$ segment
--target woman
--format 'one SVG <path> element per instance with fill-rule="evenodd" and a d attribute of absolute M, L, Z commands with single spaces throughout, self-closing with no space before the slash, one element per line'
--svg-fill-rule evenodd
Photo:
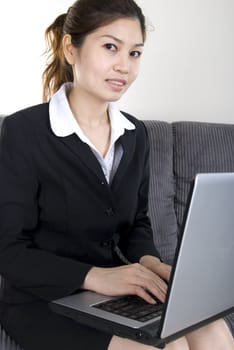
<path fill-rule="evenodd" d="M 63 15 L 59 16 L 47 31 L 51 60 L 44 73 L 44 99 L 50 101 L 16 113 L 5 120 L 2 131 L 0 161 L 1 216 L 0 221 L 0 272 L 4 279 L 2 289 L 1 322 L 7 331 L 25 350 L 67 349 L 149 350 L 154 348 L 126 339 L 109 335 L 81 325 L 50 311 L 48 301 L 67 295 L 82 289 L 86 289 L 109 295 L 136 294 L 152 304 L 155 296 L 164 302 L 166 290 L 165 280 L 169 279 L 170 267 L 160 261 L 152 239 L 152 233 L 147 213 L 147 197 L 149 177 L 148 166 L 148 143 L 145 129 L 140 121 L 125 113 L 120 113 L 113 102 L 118 100 L 137 77 L 145 39 L 145 19 L 140 9 L 133 0 L 79 0 Z M 168 345 L 166 349 L 233 349 L 233 341 L 225 322 L 220 320 Z M 123 264 L 127 259 L 131 264 Z"/>

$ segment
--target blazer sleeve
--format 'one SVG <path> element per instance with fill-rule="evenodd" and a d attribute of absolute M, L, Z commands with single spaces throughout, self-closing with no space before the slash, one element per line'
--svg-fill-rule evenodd
<path fill-rule="evenodd" d="M 149 171 L 149 152 L 150 152 L 147 132 L 145 127 L 142 122 L 140 129 L 141 134 L 141 138 L 143 141 L 140 145 L 140 151 L 143 159 L 142 166 L 140 186 L 139 185 L 137 206 L 135 218 L 133 224 L 129 230 L 128 235 L 121 241 L 120 239 L 120 246 L 122 251 L 129 261 L 134 262 L 138 262 L 141 257 L 145 255 L 150 255 L 160 257 L 158 252 L 155 246 L 153 238 L 153 233 L 149 216 L 148 215 L 148 202 L 149 182 L 150 178 Z"/>
<path fill-rule="evenodd" d="M 30 129 L 27 124 L 24 118 L 20 118 L 20 122 L 17 122 L 17 117 L 6 117 L 3 123 L 0 141 L 0 251 L 0 274 L 14 286 L 32 295 L 43 299 L 50 300 L 64 296 L 71 293 L 79 288 L 91 266 L 68 258 L 62 257 L 44 250 L 38 249 L 33 239 L 33 232 L 38 224 L 38 216 L 39 212 L 38 205 L 37 194 L 39 190 L 39 184 L 33 163 L 33 159 L 30 150 L 33 143 L 33 137 L 30 133 Z"/>

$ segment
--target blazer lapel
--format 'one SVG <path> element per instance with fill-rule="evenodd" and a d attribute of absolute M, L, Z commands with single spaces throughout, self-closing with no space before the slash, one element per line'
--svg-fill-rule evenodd
<path fill-rule="evenodd" d="M 99 162 L 93 153 L 90 149 L 90 148 L 86 143 L 82 142 L 76 134 L 73 134 L 66 137 L 61 137 L 60 139 L 80 160 L 90 171 L 102 181 L 106 181 L 104 174 L 101 168 L 101 166 Z"/>
<path fill-rule="evenodd" d="M 111 185 L 112 188 L 116 187 L 120 182 L 124 175 L 133 157 L 135 151 L 136 141 L 136 131 L 134 130 L 125 130 L 125 133 L 121 136 L 119 140 L 123 147 L 123 155 L 116 173 L 113 178 Z"/>
<path fill-rule="evenodd" d="M 106 182 L 106 180 L 100 164 L 93 153 L 90 149 L 88 145 L 82 142 L 76 134 L 71 135 L 66 137 L 61 137 L 60 139 L 80 160 L 89 170 L 103 182 Z M 119 140 L 123 147 L 123 155 L 117 170 L 116 174 L 115 174 L 111 184 L 111 188 L 115 187 L 119 184 L 125 173 L 127 169 L 129 164 L 131 161 L 135 151 L 136 139 L 136 130 L 125 130 L 125 134 L 121 136 Z"/>

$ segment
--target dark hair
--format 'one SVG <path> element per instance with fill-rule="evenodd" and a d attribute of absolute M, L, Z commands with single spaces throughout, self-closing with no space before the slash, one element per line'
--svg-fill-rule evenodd
<path fill-rule="evenodd" d="M 134 0 L 77 0 L 68 10 L 68 12 L 57 17 L 53 23 L 46 29 L 45 36 L 47 44 L 47 49 L 48 59 L 46 68 L 43 73 L 43 101 L 48 101 L 52 94 L 54 94 L 60 87 L 63 83 L 73 81 L 73 76 L 72 67 L 67 63 L 63 53 L 62 40 L 64 34 L 70 34 L 73 46 L 80 48 L 87 35 L 94 31 L 100 27 L 108 24 L 120 18 L 134 18 L 139 20 L 144 42 L 146 37 L 146 31 L 145 18 L 140 8 Z"/>

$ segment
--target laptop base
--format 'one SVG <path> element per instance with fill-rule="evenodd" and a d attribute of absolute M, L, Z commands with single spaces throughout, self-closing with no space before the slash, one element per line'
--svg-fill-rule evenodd
<path fill-rule="evenodd" d="M 133 329 L 129 327 L 125 326 L 118 325 L 114 322 L 102 320 L 100 327 L 98 327 L 99 323 L 99 318 L 92 315 L 87 315 L 87 313 L 83 313 L 79 311 L 71 309 L 59 304 L 54 304 L 53 302 L 49 304 L 51 310 L 63 316 L 71 318 L 75 321 L 79 323 L 83 324 L 89 327 L 92 327 L 108 334 L 111 334 L 136 341 L 140 343 L 157 347 L 161 349 L 165 347 L 166 343 L 158 337 L 158 331 L 155 332 L 155 323 L 152 324 L 152 327 L 147 326 L 147 330 L 143 327 L 140 329 Z"/>

